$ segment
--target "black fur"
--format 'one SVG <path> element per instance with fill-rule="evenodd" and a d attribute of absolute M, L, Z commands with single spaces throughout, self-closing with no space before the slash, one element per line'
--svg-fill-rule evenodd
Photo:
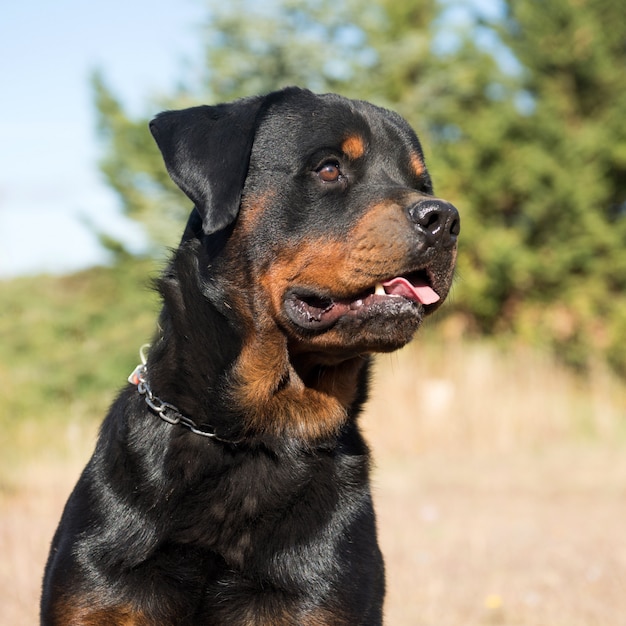
<path fill-rule="evenodd" d="M 356 421 L 367 394 L 369 354 L 398 348 L 410 339 L 424 316 L 440 303 L 421 303 L 413 297 L 373 295 L 374 285 L 399 276 L 416 285 L 429 284 L 442 300 L 450 289 L 459 219 L 453 207 L 435 198 L 417 138 L 401 117 L 368 104 L 292 88 L 266 96 L 159 115 L 150 126 L 172 177 L 195 204 L 180 246 L 158 284 L 164 304 L 147 363 L 147 377 L 154 394 L 217 438 L 205 437 L 160 419 L 131 384 L 120 393 L 103 424 L 96 449 L 69 500 L 52 544 L 43 587 L 40 622 L 45 625 L 135 624 L 142 625 L 381 625 L 385 579 L 369 485 L 369 454 Z"/>

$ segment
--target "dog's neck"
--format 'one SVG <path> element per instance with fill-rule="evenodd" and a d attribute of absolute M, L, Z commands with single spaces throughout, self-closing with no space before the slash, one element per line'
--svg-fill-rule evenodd
<path fill-rule="evenodd" d="M 267 432 L 279 437 L 290 436 L 309 442 L 323 441 L 336 437 L 346 422 L 355 415 L 355 409 L 361 405 L 365 398 L 367 359 L 355 358 L 332 365 L 321 365 L 314 359 L 308 359 L 303 354 L 295 358 L 289 353 L 287 339 L 280 331 L 275 330 L 265 335 L 260 333 L 244 346 L 232 369 L 230 393 L 233 400 L 239 402 L 246 427 L 250 432 Z"/>
<path fill-rule="evenodd" d="M 366 399 L 368 358 L 358 357 L 331 362 L 319 355 L 294 353 L 285 335 L 276 325 L 258 320 L 238 319 L 235 307 L 229 306 L 226 294 L 211 293 L 211 285 L 200 278 L 197 249 L 191 244 L 177 253 L 158 284 L 164 304 L 149 361 L 152 387 L 162 400 L 173 404 L 200 425 L 206 425 L 225 439 L 275 440 L 286 437 L 310 445 L 334 439 L 348 420 L 354 417 Z"/>

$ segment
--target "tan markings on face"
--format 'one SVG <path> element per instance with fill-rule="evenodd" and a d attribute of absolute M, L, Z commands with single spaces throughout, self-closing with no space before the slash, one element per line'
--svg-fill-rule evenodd
<path fill-rule="evenodd" d="M 253 285 L 251 285 L 249 274 L 248 259 L 245 258 L 245 253 L 254 237 L 258 226 L 262 221 L 268 206 L 272 203 L 275 194 L 271 190 L 259 195 L 249 195 L 242 199 L 241 209 L 236 222 L 234 231 L 229 238 L 225 248 L 224 255 L 228 260 L 229 272 L 222 278 L 236 287 L 228 290 L 223 304 L 228 308 L 236 312 L 243 327 L 239 329 L 245 334 L 254 333 L 256 311 L 252 309 Z"/>
<path fill-rule="evenodd" d="M 358 278 L 346 272 L 347 266 L 350 262 L 351 254 L 350 244 L 346 241 L 338 241 L 321 238 L 300 242 L 288 249 L 284 249 L 267 272 L 261 277 L 260 281 L 267 293 L 271 293 L 275 312 L 281 308 L 283 295 L 290 285 L 318 287 L 326 287 L 333 291 L 334 295 L 347 295 L 360 284 Z"/>
<path fill-rule="evenodd" d="M 351 159 L 354 160 L 361 158 L 365 152 L 365 140 L 359 135 L 349 135 L 343 142 L 341 146 L 342 151 Z"/>
<path fill-rule="evenodd" d="M 423 161 L 420 156 L 416 153 L 412 153 L 410 159 L 411 166 L 412 170 L 417 177 L 423 176 L 426 170 L 425 165 Z"/>
<path fill-rule="evenodd" d="M 377 204 L 364 214 L 355 227 L 352 233 L 353 245 L 352 264 L 361 268 L 364 274 L 369 277 L 382 278 L 389 278 L 402 271 L 406 271 L 408 259 L 414 252 L 415 244 L 415 237 L 402 206 L 392 201 L 385 201 Z"/>
<path fill-rule="evenodd" d="M 275 192 L 268 191 L 263 194 L 258 196 L 249 196 L 242 199 L 241 207 L 237 227 L 245 234 L 252 233 L 255 227 L 262 219 L 263 215 L 267 208 L 274 200 Z"/>
<path fill-rule="evenodd" d="M 394 276 L 400 270 L 406 271 L 406 258 L 412 244 L 409 226 L 401 208 L 395 202 L 383 202 L 370 208 L 343 240 L 317 239 L 301 242 L 288 249 L 284 249 L 266 273 L 260 277 L 261 286 L 270 296 L 274 314 L 278 315 L 282 308 L 284 294 L 291 286 L 308 287 L 319 290 L 324 294 L 335 297 L 350 297 L 375 286 L 376 281 Z"/>

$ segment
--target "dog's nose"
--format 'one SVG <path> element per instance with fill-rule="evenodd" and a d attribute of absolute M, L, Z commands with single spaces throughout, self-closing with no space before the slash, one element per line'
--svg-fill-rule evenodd
<path fill-rule="evenodd" d="M 460 217 L 456 208 L 450 203 L 437 199 L 424 199 L 409 207 L 407 211 L 411 221 L 417 225 L 419 230 L 425 235 L 427 243 L 431 245 L 438 243 L 445 247 L 452 247 L 455 243 L 460 231 Z"/>

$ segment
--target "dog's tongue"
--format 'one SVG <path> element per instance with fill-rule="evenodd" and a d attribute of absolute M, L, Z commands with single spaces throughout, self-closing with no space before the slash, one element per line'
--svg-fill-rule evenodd
<path fill-rule="evenodd" d="M 437 302 L 440 298 L 438 294 L 424 281 L 417 281 L 413 284 L 406 279 L 401 277 L 397 277 L 386 282 L 382 283 L 386 293 L 390 295 L 399 295 L 411 300 L 417 301 L 424 305 L 428 305 Z"/>

